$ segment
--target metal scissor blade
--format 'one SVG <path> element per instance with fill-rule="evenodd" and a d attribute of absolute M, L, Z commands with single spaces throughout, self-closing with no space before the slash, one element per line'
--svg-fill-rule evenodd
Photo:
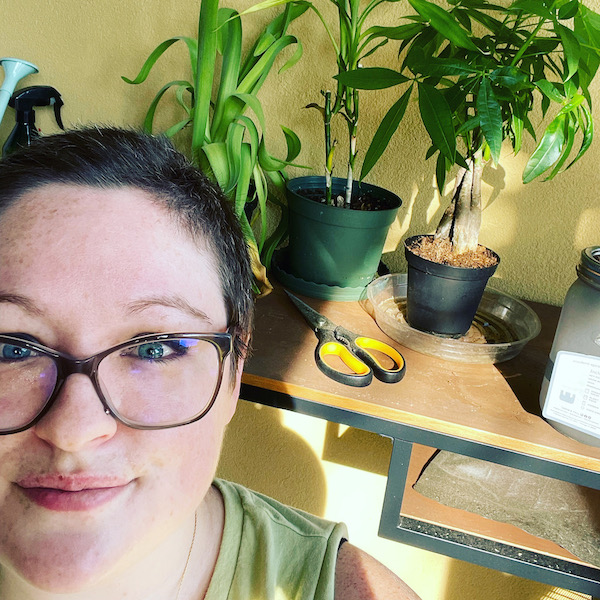
<path fill-rule="evenodd" d="M 304 302 L 286 290 L 284 290 L 287 295 L 293 303 L 294 303 L 305 319 L 315 331 L 321 329 L 328 329 L 335 330 L 336 325 L 326 317 L 312 308 Z"/>

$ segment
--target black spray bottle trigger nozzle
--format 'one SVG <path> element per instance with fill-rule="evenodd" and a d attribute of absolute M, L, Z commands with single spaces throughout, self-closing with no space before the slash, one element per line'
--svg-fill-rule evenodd
<path fill-rule="evenodd" d="M 34 108 L 44 106 L 53 106 L 55 118 L 59 127 L 64 130 L 64 127 L 61 116 L 61 110 L 64 103 L 60 94 L 56 89 L 50 86 L 31 86 L 15 91 L 10 99 L 9 105 L 15 109 L 17 113 L 17 121 L 23 120 L 34 119 Z"/>

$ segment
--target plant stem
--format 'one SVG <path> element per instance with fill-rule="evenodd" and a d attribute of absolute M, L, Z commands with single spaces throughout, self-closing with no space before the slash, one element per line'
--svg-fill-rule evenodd
<path fill-rule="evenodd" d="M 324 117 L 325 139 L 325 174 L 326 188 L 325 192 L 326 202 L 328 205 L 332 205 L 332 181 L 333 159 L 333 146 L 331 140 L 331 92 L 327 90 L 324 94 Z"/>
<path fill-rule="evenodd" d="M 218 0 L 202 0 L 200 8 L 198 38 L 198 48 L 196 72 L 196 78 L 194 86 L 197 96 L 195 100 L 192 136 L 192 158 L 198 164 L 201 150 L 208 130 L 212 85 L 215 68 L 217 45 L 217 37 L 215 33 L 218 21 Z"/>
<path fill-rule="evenodd" d="M 458 171 L 454 188 L 452 200 L 446 209 L 439 223 L 434 236 L 437 239 L 449 239 L 451 235 L 454 219 L 454 215 L 457 202 L 461 189 L 466 171 L 465 167 L 460 167 Z"/>

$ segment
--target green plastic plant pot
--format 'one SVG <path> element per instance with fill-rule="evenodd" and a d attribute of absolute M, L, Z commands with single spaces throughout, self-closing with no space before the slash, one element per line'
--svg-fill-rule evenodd
<path fill-rule="evenodd" d="M 497 260 L 495 265 L 482 268 L 467 268 L 441 264 L 426 259 L 417 255 L 410 250 L 411 246 L 420 239 L 427 236 L 415 236 L 405 240 L 405 254 L 408 264 L 408 278 L 406 318 L 410 326 L 421 331 L 445 337 L 459 338 L 466 333 L 471 325 L 489 279 L 495 271 L 500 260 L 497 254 L 493 253 Z"/>
<path fill-rule="evenodd" d="M 330 206 L 307 197 L 302 193 L 321 192 L 324 198 L 325 177 L 309 176 L 292 179 L 287 185 L 287 197 L 289 213 L 289 227 L 288 266 L 294 277 L 316 284 L 346 288 L 363 288 L 372 281 L 377 271 L 389 227 L 395 219 L 401 203 L 400 198 L 389 191 L 370 184 L 354 182 L 353 193 L 362 193 L 383 199 L 392 207 L 381 210 L 356 210 Z M 333 195 L 340 195 L 344 193 L 345 178 L 333 178 Z"/>

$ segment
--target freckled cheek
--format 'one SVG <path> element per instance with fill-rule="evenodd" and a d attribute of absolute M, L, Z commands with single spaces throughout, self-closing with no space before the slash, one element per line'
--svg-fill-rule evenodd
<path fill-rule="evenodd" d="M 164 476 L 153 477 L 154 485 L 163 486 L 170 482 L 169 495 L 184 494 L 200 502 L 212 482 L 219 458 L 223 435 L 222 428 L 207 417 L 200 422 L 164 432 L 174 435 L 169 435 L 169 441 L 162 444 L 156 444 L 152 462 L 155 469 L 164 470 Z"/>

